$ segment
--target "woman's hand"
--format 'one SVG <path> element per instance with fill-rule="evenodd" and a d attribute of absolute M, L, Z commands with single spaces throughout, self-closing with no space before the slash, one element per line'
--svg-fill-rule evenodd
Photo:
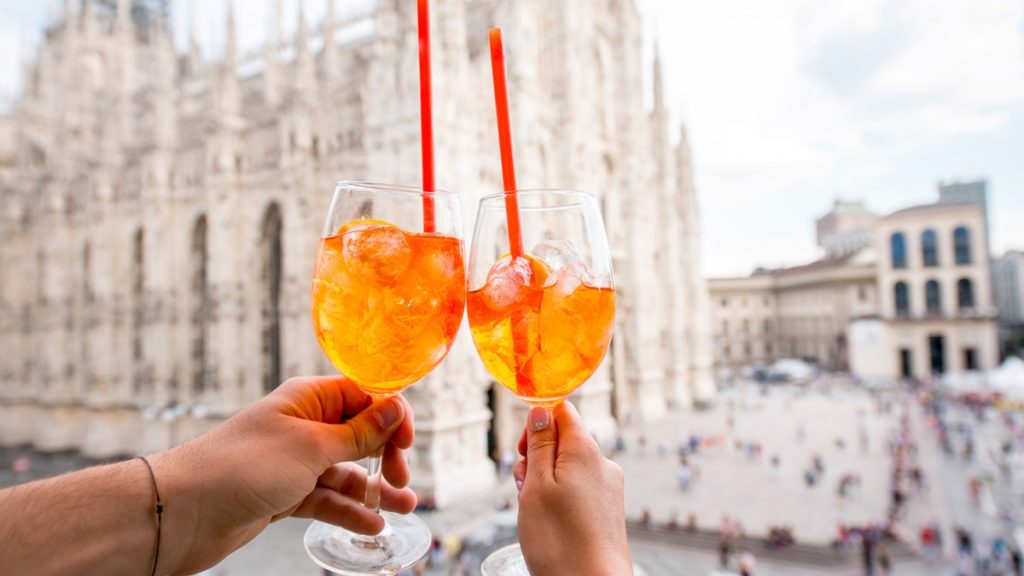
<path fill-rule="evenodd" d="M 520 493 L 518 525 L 520 543 L 531 574 L 538 576 L 578 574 L 620 576 L 633 574 L 625 526 L 623 472 L 618 465 L 603 457 L 595 441 L 587 433 L 574 406 L 567 401 L 550 412 L 542 408 L 532 408 L 518 449 L 525 458 L 515 465 L 514 474 Z"/>

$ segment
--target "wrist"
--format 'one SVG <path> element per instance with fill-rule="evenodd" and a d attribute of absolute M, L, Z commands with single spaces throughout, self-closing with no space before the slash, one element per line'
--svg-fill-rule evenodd
<path fill-rule="evenodd" d="M 156 574 L 169 574 L 178 572 L 187 563 L 190 553 L 194 549 L 199 531 L 199 487 L 195 467 L 189 464 L 188 450 L 187 445 L 148 456 L 162 501 L 163 507 L 159 542 L 155 541 L 156 531 L 154 526 L 154 552 L 159 547 L 159 560 L 156 569 Z M 155 510 L 150 511 L 155 516 Z"/>

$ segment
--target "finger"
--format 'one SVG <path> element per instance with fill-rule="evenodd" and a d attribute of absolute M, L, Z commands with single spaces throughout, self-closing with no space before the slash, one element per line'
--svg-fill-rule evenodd
<path fill-rule="evenodd" d="M 533 407 L 529 413 L 527 427 L 527 457 L 530 463 L 523 484 L 548 479 L 553 479 L 556 454 L 557 450 L 557 423 L 548 409 L 540 407 Z"/>
<path fill-rule="evenodd" d="M 268 396 L 269 400 L 284 402 L 289 412 L 306 419 L 329 423 L 337 423 L 361 411 L 370 404 L 371 397 L 350 380 L 343 376 L 330 376 L 328 377 L 302 377 L 289 379 Z"/>
<path fill-rule="evenodd" d="M 388 398 L 378 400 L 342 424 L 322 424 L 321 445 L 324 452 L 332 462 L 355 461 L 369 456 L 385 445 L 401 425 L 406 413 L 406 404 L 398 398 Z"/>
<path fill-rule="evenodd" d="M 519 440 L 518 446 L 518 450 L 521 456 L 526 457 L 527 455 L 528 440 L 527 437 L 527 429 L 528 428 L 524 427 Z"/>
<path fill-rule="evenodd" d="M 340 526 L 357 533 L 368 535 L 376 535 L 384 529 L 384 520 L 380 515 L 366 508 L 359 502 L 335 491 L 324 487 L 316 487 L 292 515 L 299 518 L 314 518 L 321 521 Z"/>
<path fill-rule="evenodd" d="M 392 486 L 402 488 L 408 485 L 410 479 L 410 475 L 408 461 L 405 451 L 398 447 L 392 442 L 385 447 L 382 464 L 382 474 Z"/>
<path fill-rule="evenodd" d="M 515 463 L 512 471 L 517 490 L 521 491 L 527 473 L 528 467 L 527 461 L 525 458 Z"/>
<path fill-rule="evenodd" d="M 396 396 L 404 404 L 405 410 L 405 417 L 401 425 L 395 432 L 391 439 L 391 443 L 402 449 L 407 449 L 411 447 L 414 441 L 414 416 L 412 408 L 407 399 L 401 396 Z"/>
<path fill-rule="evenodd" d="M 318 479 L 317 486 L 335 491 L 359 503 L 365 502 L 366 479 L 366 472 L 362 468 L 352 465 L 343 464 L 333 466 Z M 381 483 L 381 507 L 385 510 L 403 514 L 411 513 L 415 508 L 417 503 L 416 494 L 410 489 L 394 487 L 386 480 Z"/>
<path fill-rule="evenodd" d="M 579 413 L 573 404 L 567 401 L 555 408 L 552 415 L 557 424 L 559 440 L 558 445 L 558 459 L 565 454 L 592 456 L 600 456 L 600 450 L 592 436 L 588 432 Z"/>

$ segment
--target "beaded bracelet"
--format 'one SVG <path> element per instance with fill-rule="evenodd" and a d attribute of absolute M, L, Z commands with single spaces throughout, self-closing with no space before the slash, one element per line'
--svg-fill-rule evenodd
<path fill-rule="evenodd" d="M 163 506 L 158 489 L 154 471 L 151 465 L 145 457 L 139 456 L 138 459 L 143 461 L 150 474 L 151 479 L 156 502 L 155 508 L 156 518 L 156 542 L 155 549 L 152 572 L 152 576 L 156 576 L 159 557 Z"/>

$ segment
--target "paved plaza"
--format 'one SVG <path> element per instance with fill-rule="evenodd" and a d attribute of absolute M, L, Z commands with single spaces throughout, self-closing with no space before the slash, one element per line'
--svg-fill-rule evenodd
<path fill-rule="evenodd" d="M 627 515 L 638 520 L 647 510 L 655 523 L 667 523 L 673 516 L 682 524 L 693 514 L 700 529 L 716 530 L 724 514 L 740 520 L 746 534 L 765 535 L 772 526 L 791 526 L 798 542 L 827 544 L 835 538 L 838 524 L 859 525 L 884 521 L 889 494 L 888 474 L 892 467 L 887 446 L 888 433 L 896 426 L 896 412 L 881 413 L 867 393 L 847 386 L 837 386 L 821 391 L 784 387 L 762 390 L 754 384 L 744 384 L 722 392 L 713 410 L 676 412 L 659 422 L 623 431 L 627 450 L 616 458 L 627 473 Z M 715 446 L 703 448 L 687 461 L 694 467 L 692 486 L 687 492 L 680 488 L 678 444 L 693 435 L 717 441 Z M 860 475 L 860 488 L 843 500 L 837 494 L 838 480 L 845 474 Z M 805 485 L 804 474 L 817 454 L 825 468 L 813 487 Z M 760 456 L 749 453 L 748 443 L 761 443 Z M 861 431 L 867 434 L 867 444 L 861 444 Z"/>

